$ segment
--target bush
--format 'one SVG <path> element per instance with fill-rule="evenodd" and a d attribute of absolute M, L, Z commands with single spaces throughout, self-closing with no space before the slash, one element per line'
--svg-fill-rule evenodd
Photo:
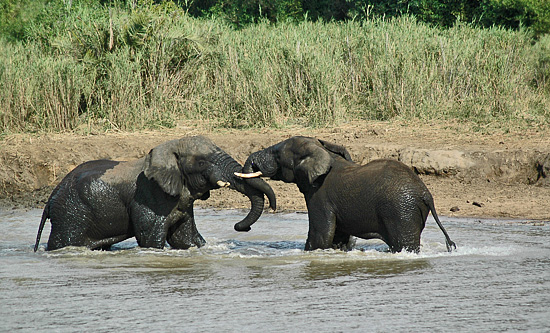
<path fill-rule="evenodd" d="M 264 19 L 272 23 L 289 21 L 298 22 L 305 20 L 339 21 L 348 20 L 360 20 L 372 18 L 388 18 L 409 15 L 415 16 L 419 21 L 443 28 L 450 28 L 457 22 L 471 23 L 481 27 L 499 26 L 506 28 L 518 29 L 522 27 L 532 29 L 537 37 L 550 31 L 550 2 L 537 0 L 472 0 L 468 1 L 460 0 L 353 0 L 320 1 L 302 0 L 195 0 L 196 1 L 177 1 L 187 12 L 196 17 L 201 17 L 213 15 L 224 19 L 231 23 L 234 27 L 241 28 L 250 23 L 256 23 Z"/>
<path fill-rule="evenodd" d="M 517 29 L 523 27 L 532 29 L 536 36 L 550 33 L 550 1 L 528 0 L 487 0 L 482 2 L 481 7 L 481 12 L 482 16 L 480 19 L 484 26 L 499 25 L 509 28 Z"/>
<path fill-rule="evenodd" d="M 152 2 L 115 6 L 85 6 L 75 0 L 70 9 L 64 8 L 54 11 L 59 19 L 48 18 L 28 25 L 22 41 L 4 35 L 0 40 L 0 132 L 72 130 L 76 128 L 120 129 L 125 130 L 172 126 L 181 121 L 200 119 L 209 121 L 213 126 L 240 127 L 285 126 L 294 124 L 320 126 L 353 119 L 429 119 L 471 121 L 481 124 L 495 123 L 499 126 L 523 126 L 549 123 L 549 39 L 545 35 L 535 42 L 527 30 L 514 31 L 497 27 L 479 29 L 467 24 L 457 24 L 447 29 L 440 29 L 418 21 L 414 16 L 402 16 L 391 19 L 371 19 L 340 22 L 281 22 L 275 25 L 265 21 L 236 30 L 220 19 L 194 19 L 171 3 L 156 4 Z"/>

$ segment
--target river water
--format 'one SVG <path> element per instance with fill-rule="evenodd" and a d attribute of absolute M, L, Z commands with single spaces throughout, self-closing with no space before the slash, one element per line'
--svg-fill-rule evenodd
<path fill-rule="evenodd" d="M 180 250 L 155 250 L 138 248 L 134 238 L 118 244 L 110 251 L 90 251 L 78 247 L 49 252 L 44 251 L 50 224 L 46 224 L 39 252 L 33 253 L 33 247 L 41 211 L 0 211 L 0 331 L 16 331 L 78 332 L 85 331 L 244 332 L 332 332 L 491 331 L 521 331 L 550 332 L 550 226 L 512 221 L 441 218 L 458 249 L 450 254 L 446 252 L 443 235 L 430 216 L 422 238 L 421 254 L 389 254 L 385 245 L 376 241 L 357 240 L 357 249 L 348 253 L 330 250 L 307 253 L 303 250 L 308 227 L 306 214 L 296 213 L 264 214 L 248 233 L 233 232 L 233 224 L 245 215 L 243 211 L 197 209 L 196 216 L 198 228 L 208 243 L 202 249 Z"/>

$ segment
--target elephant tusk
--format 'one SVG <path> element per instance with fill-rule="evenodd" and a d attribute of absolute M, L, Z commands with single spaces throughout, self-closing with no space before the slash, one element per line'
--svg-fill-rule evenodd
<path fill-rule="evenodd" d="M 243 178 L 253 178 L 262 176 L 264 174 L 260 171 L 256 171 L 258 172 L 250 173 L 243 173 L 235 172 L 234 175 Z"/>
<path fill-rule="evenodd" d="M 225 182 L 221 180 L 219 180 L 218 182 L 217 180 L 217 185 L 220 187 L 229 187 L 230 185 L 230 183 L 229 182 Z"/>

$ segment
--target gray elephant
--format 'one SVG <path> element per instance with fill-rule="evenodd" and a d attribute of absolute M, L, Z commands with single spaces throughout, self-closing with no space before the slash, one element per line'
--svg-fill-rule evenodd
<path fill-rule="evenodd" d="M 296 184 L 306 200 L 309 220 L 309 230 L 305 250 L 333 248 L 348 249 L 354 236 L 365 239 L 377 238 L 383 240 L 393 253 L 403 250 L 418 252 L 420 248 L 420 237 L 430 210 L 444 234 L 448 251 L 457 246 L 452 242 L 440 221 L 435 210 L 432 196 L 422 181 L 410 168 L 395 160 L 375 160 L 363 166 L 353 163 L 349 153 L 344 147 L 310 137 L 293 137 L 250 155 L 238 176 L 249 179 L 261 176 Z M 237 231 L 246 231 L 250 229 L 249 220 L 234 225 Z"/>
<path fill-rule="evenodd" d="M 195 136 L 166 142 L 154 148 L 144 157 L 133 161 L 123 162 L 100 160 L 83 163 L 70 172 L 53 191 L 44 209 L 38 232 L 34 250 L 37 250 L 45 222 L 49 217 L 52 227 L 46 250 L 53 250 L 68 246 L 85 246 L 92 249 L 105 248 L 134 236 L 141 247 L 163 248 L 167 241 L 172 248 L 183 249 L 204 245 L 205 241 L 196 229 L 193 212 L 193 202 L 198 199 L 207 200 L 210 190 L 227 186 L 246 195 L 251 202 L 251 209 L 241 223 L 252 224 L 260 217 L 264 206 L 264 193 L 269 198 L 271 208 L 275 209 L 275 196 L 270 186 L 262 180 L 258 182 L 246 182 L 233 174 L 242 170 L 242 166 L 205 136 Z"/>

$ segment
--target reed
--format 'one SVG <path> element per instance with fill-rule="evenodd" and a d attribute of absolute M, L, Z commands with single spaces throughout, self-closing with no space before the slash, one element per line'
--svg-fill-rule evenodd
<path fill-rule="evenodd" d="M 512 31 L 499 28 L 481 29 L 460 25 L 444 30 L 429 26 L 406 16 L 389 20 L 376 19 L 344 22 L 258 23 L 236 31 L 218 19 L 193 19 L 176 9 L 162 9 L 152 6 L 143 8 L 78 7 L 64 12 L 64 19 L 46 33 L 38 27 L 27 41 L 18 43 L 0 38 L 0 132 L 5 133 L 86 129 L 107 129 L 136 130 L 171 126 L 189 120 L 207 120 L 212 126 L 231 127 L 282 127 L 290 125 L 321 126 L 357 119 L 381 120 L 405 119 L 464 121 L 504 128 L 546 125 L 550 118 L 550 37 L 544 36 L 536 41 L 525 31 Z"/>

